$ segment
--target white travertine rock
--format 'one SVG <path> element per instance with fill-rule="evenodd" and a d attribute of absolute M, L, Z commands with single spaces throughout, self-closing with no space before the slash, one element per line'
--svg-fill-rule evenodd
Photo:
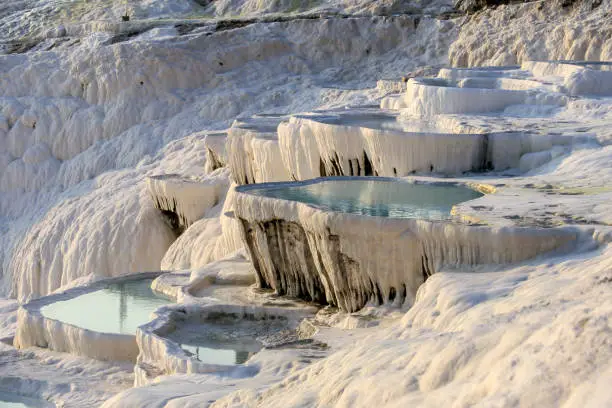
<path fill-rule="evenodd" d="M 114 174 L 97 180 L 98 186 L 92 186 L 77 199 L 68 200 L 64 203 L 53 207 L 31 226 L 13 250 L 13 256 L 7 260 L 9 264 L 3 271 L 5 284 L 13 295 L 22 301 L 35 297 L 46 295 L 78 278 L 89 276 L 98 278 L 113 277 L 129 273 L 152 271 L 157 271 L 164 253 L 176 237 L 156 209 L 148 196 L 144 181 L 140 184 L 134 184 L 132 179 L 124 174 L 125 180 Z"/>
<path fill-rule="evenodd" d="M 384 110 L 399 110 L 403 109 L 407 107 L 403 94 L 394 94 L 383 97 L 380 102 L 380 108 Z"/>
<path fill-rule="evenodd" d="M 464 67 L 519 65 L 525 61 L 568 60 L 606 61 L 612 60 L 612 31 L 610 27 L 610 14 L 611 5 L 608 1 L 592 2 L 583 0 L 569 3 L 554 1 L 516 2 L 494 9 L 489 9 L 466 18 L 457 38 L 450 47 L 449 58 L 451 66 Z"/>
<path fill-rule="evenodd" d="M 227 132 L 223 131 L 224 132 L 210 132 L 206 133 L 205 143 L 206 147 L 206 162 L 204 170 L 206 174 L 211 173 L 219 168 L 226 166 L 228 159 L 226 149 L 225 151 L 227 140 Z"/>
<path fill-rule="evenodd" d="M 217 0 L 210 3 L 216 15 L 258 15 L 268 13 L 297 13 L 301 12 L 320 13 L 330 12 L 334 13 L 377 14 L 395 12 L 393 13 L 412 12 L 417 9 L 425 13 L 435 13 L 452 10 L 453 2 L 449 0 L 435 0 L 424 2 L 417 0 L 400 1 L 394 0 L 379 0 L 375 2 L 360 0 L 331 0 L 323 2 L 315 1 L 308 1 L 296 2 L 292 0 L 277 0 L 273 1 L 257 0 Z"/>
<path fill-rule="evenodd" d="M 288 175 L 280 158 L 280 154 L 277 130 L 277 126 L 283 119 L 283 115 L 266 115 L 236 120 L 228 132 L 227 144 L 228 160 L 233 181 L 238 185 L 289 180 Z"/>
<path fill-rule="evenodd" d="M 477 272 L 451 261 L 511 256 L 524 244 L 526 253 L 539 247 L 512 227 L 444 228 L 413 228 L 426 249 L 450 262 L 420 287 L 414 307 L 401 319 L 377 319 L 388 308 L 377 308 L 367 317 L 377 329 L 334 332 L 330 346 L 335 352 L 304 370 L 312 357 L 278 350 L 257 361 L 253 370 L 228 377 L 179 375 L 156 379 L 154 386 L 131 389 L 107 402 L 106 406 L 134 407 L 237 406 L 492 406 L 606 406 L 610 400 L 610 299 L 606 290 L 610 280 L 610 146 L 577 144 L 590 138 L 606 145 L 611 141 L 609 100 L 588 95 L 609 96 L 608 72 L 570 60 L 610 60 L 612 56 L 611 2 L 582 1 L 560 8 L 561 1 L 517 2 L 469 16 L 435 15 L 451 10 L 451 1 L 348 0 L 308 1 L 218 0 L 206 11 L 191 0 L 129 2 L 130 23 L 119 22 L 125 1 L 54 2 L 25 0 L 8 3 L 0 13 L 0 54 L 8 49 L 5 41 L 27 36 L 39 42 L 27 53 L 0 56 L 0 270 L 2 291 L 24 300 L 96 278 L 159 268 L 160 261 L 169 268 L 197 268 L 243 246 L 231 195 L 196 222 L 168 249 L 174 237 L 150 202 L 144 183 L 147 176 L 176 173 L 197 178 L 217 166 L 198 141 L 185 136 L 226 128 L 236 116 L 265 112 L 305 112 L 358 102 L 367 104 L 380 95 L 373 87 L 377 78 L 398 78 L 419 66 L 511 65 L 530 60 L 557 60 L 581 68 L 557 75 L 503 69 L 453 70 L 449 78 L 463 92 L 525 91 L 525 102 L 481 115 L 468 114 L 457 118 L 463 129 L 481 126 L 487 142 L 485 168 L 529 171 L 518 178 L 515 171 L 474 175 L 518 188 L 504 200 L 483 202 L 467 211 L 475 219 L 491 211 L 504 219 L 504 223 L 580 224 L 599 238 L 592 252 L 536 259 L 511 266 L 480 266 Z M 58 353 L 42 358 L 39 379 L 32 382 L 21 358 L 41 351 L 3 351 L 0 360 L 2 386 L 11 390 L 20 375 L 26 392 L 36 392 L 60 406 L 94 406 L 130 383 L 125 376 L 94 376 L 92 389 L 68 377 L 50 379 L 60 366 L 84 379 L 103 369 Z M 282 141 L 258 136 L 240 150 L 252 153 L 241 171 L 257 180 L 288 180 L 294 167 L 306 179 L 320 174 L 320 157 L 334 149 L 354 154 L 359 144 L 317 146 L 315 137 L 290 136 L 295 156 L 281 162 Z M 85 350 L 89 344 L 109 349 L 100 339 L 51 327 L 60 342 Z M 368 224 L 344 245 L 365 258 L 373 251 L 363 237 L 382 235 Z M 390 95 L 380 102 L 384 109 L 408 109 L 405 96 Z M 321 233 L 300 248 L 334 249 Z M 450 101 L 452 109 L 481 108 L 475 100 Z M 233 18 L 222 22 L 198 18 L 208 11 Z M 287 10 L 260 21 L 232 17 L 241 12 L 256 17 Z M 146 383 L 147 366 L 138 365 L 136 384 Z M 378 154 L 382 161 L 396 154 L 396 143 Z M 401 238 L 404 254 L 414 241 L 411 234 Z M 207 281 L 207 272 L 200 271 L 193 281 Z M 339 16 L 335 13 L 365 13 L 359 16 Z M 390 275 L 385 283 L 405 280 Z"/>
<path fill-rule="evenodd" d="M 209 263 L 220 259 L 242 248 L 243 244 L 240 234 L 239 223 L 232 215 L 234 208 L 235 185 L 231 185 L 227 193 L 222 206 L 217 206 L 220 212 L 219 214 L 211 214 L 211 217 L 204 218 L 197 221 L 183 232 L 170 247 L 165 254 L 161 262 L 161 270 L 178 270 L 201 267 Z"/>
<path fill-rule="evenodd" d="M 243 248 L 243 244 L 240 231 L 240 225 L 238 221 L 234 216 L 236 193 L 236 185 L 232 184 L 229 189 L 222 208 L 220 216 L 220 221 L 222 234 L 221 235 L 215 244 L 212 260 L 218 260 L 238 250 Z"/>
<path fill-rule="evenodd" d="M 158 209 L 162 211 L 174 214 L 177 218 L 177 223 L 176 228 L 185 229 L 204 216 L 206 211 L 217 205 L 226 189 L 226 184 L 216 179 L 203 180 L 201 181 L 185 178 L 175 174 L 168 175 L 152 176 L 147 178 L 147 187 L 153 201 Z"/>
<path fill-rule="evenodd" d="M 142 386 L 153 381 L 158 375 L 209 373 L 221 372 L 239 377 L 253 370 L 248 363 L 244 366 L 222 366 L 199 361 L 191 356 L 180 347 L 176 340 L 167 337 L 182 326 L 192 327 L 197 330 L 207 324 L 215 324 L 215 320 L 235 319 L 236 332 L 232 336 L 240 334 L 240 326 L 243 319 L 256 324 L 261 320 L 280 321 L 283 330 L 294 330 L 305 317 L 311 317 L 318 309 L 306 303 L 287 299 L 274 299 L 264 294 L 257 294 L 248 287 L 256 280 L 252 264 L 245 259 L 243 254 L 236 254 L 205 266 L 189 273 L 173 273 L 163 274 L 152 283 L 154 289 L 176 299 L 179 305 L 160 308 L 156 311 L 154 319 L 137 330 L 137 339 L 140 350 L 134 386 Z M 218 296 L 215 291 L 232 291 L 233 295 Z"/>
<path fill-rule="evenodd" d="M 315 114 L 293 116 L 290 120 L 279 125 L 279 140 L 283 161 L 293 180 L 304 180 L 315 177 L 339 175 L 356 176 L 404 176 L 417 172 L 433 172 L 445 174 L 455 174 L 468 171 L 484 169 L 486 155 L 486 136 L 482 133 L 460 133 L 451 128 L 440 127 L 430 121 L 401 121 L 396 115 L 376 110 L 349 110 L 344 113 Z"/>
<path fill-rule="evenodd" d="M 483 113 L 501 111 L 508 106 L 525 103 L 527 95 L 524 91 L 497 89 L 460 88 L 448 83 L 444 80 L 418 79 L 411 79 L 407 84 L 407 90 L 403 97 L 406 108 L 402 110 L 407 114 L 417 116 L 429 116 L 440 114 Z"/>
<path fill-rule="evenodd" d="M 528 70 L 538 77 L 561 77 L 565 88 L 571 95 L 589 95 L 612 96 L 612 63 L 607 62 L 553 61 L 525 61 L 522 65 L 522 69 Z"/>
<path fill-rule="evenodd" d="M 280 149 L 284 165 L 293 180 L 304 180 L 324 176 L 342 175 L 353 176 L 405 176 L 418 172 L 426 173 L 457 174 L 470 171 L 501 170 L 520 167 L 521 155 L 550 149 L 554 146 L 571 146 L 587 142 L 590 138 L 536 133 L 524 131 L 487 132 L 485 128 L 463 125 L 460 120 L 447 116 L 440 116 L 424 119 L 403 118 L 395 113 L 373 109 L 358 109 L 353 108 L 342 111 L 318 112 L 293 116 L 278 127 Z"/>
<path fill-rule="evenodd" d="M 412 305 L 418 288 L 427 277 L 446 266 L 470 266 L 486 264 L 501 264 L 519 262 L 559 248 L 572 249 L 580 235 L 572 228 L 551 229 L 462 225 L 458 223 L 366 216 L 328 211 L 296 201 L 281 200 L 248 193 L 269 184 L 259 186 L 242 186 L 237 189 L 235 213 L 242 224 L 243 239 L 256 269 L 259 285 L 264 288 L 273 288 L 280 294 L 335 305 L 348 312 L 357 311 L 370 302 L 378 304 Z M 326 179 L 292 184 L 316 183 Z"/>
<path fill-rule="evenodd" d="M 402 92 L 406 90 L 406 81 L 402 79 L 396 80 L 389 79 L 387 80 L 382 79 L 377 81 L 376 87 L 380 94 L 385 95 L 392 93 L 398 93 Z"/>

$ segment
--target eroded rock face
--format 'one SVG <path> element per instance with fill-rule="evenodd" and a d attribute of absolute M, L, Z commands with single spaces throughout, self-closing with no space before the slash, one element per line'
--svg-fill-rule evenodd
<path fill-rule="evenodd" d="M 587 10 L 592 10 L 600 6 L 603 2 L 603 0 L 553 0 L 556 6 L 564 8 L 573 7 L 581 7 Z"/>
<path fill-rule="evenodd" d="M 455 4 L 455 8 L 465 12 L 471 13 L 476 12 L 485 8 L 498 6 L 503 4 L 524 3 L 529 2 L 534 0 L 456 0 Z"/>
<path fill-rule="evenodd" d="M 276 128 L 283 119 L 283 115 L 262 115 L 236 120 L 228 132 L 226 148 L 228 157 L 227 164 L 230 169 L 232 180 L 239 185 L 289 180 L 289 176 L 280 159 L 281 155 Z"/>
<path fill-rule="evenodd" d="M 295 297 L 323 304 L 329 304 L 350 312 L 359 310 L 370 301 L 379 304 L 397 301 L 402 305 L 407 297 L 406 283 L 397 288 L 393 287 L 384 292 L 376 281 L 369 278 L 358 261 L 342 251 L 341 238 L 327 229 L 327 234 L 308 233 L 299 223 L 282 220 L 274 220 L 263 222 L 251 222 L 241 219 L 245 241 L 256 269 L 258 286 L 262 288 L 272 288 L 280 295 Z M 427 269 L 418 276 L 420 285 L 427 277 Z"/>
<path fill-rule="evenodd" d="M 290 175 L 287 179 L 304 180 L 317 177 L 338 176 L 385 176 L 390 177 L 405 176 L 418 172 L 434 172 L 446 174 L 456 174 L 468 171 L 478 171 L 483 169 L 486 153 L 486 135 L 479 133 L 455 133 L 453 129 L 415 128 L 405 128 L 394 117 L 377 110 L 363 110 L 348 114 L 340 114 L 296 116 L 278 126 L 280 151 L 283 161 Z"/>
<path fill-rule="evenodd" d="M 276 290 L 277 294 L 335 306 L 347 312 L 356 312 L 368 304 L 377 305 L 412 306 L 418 287 L 430 276 L 446 266 L 468 266 L 519 262 L 562 247 L 573 248 L 578 237 L 576 231 L 569 229 L 551 229 L 475 226 L 454 223 L 423 220 L 364 216 L 326 211 L 297 202 L 263 197 L 245 193 L 258 186 L 242 186 L 237 189 L 235 213 L 240 222 L 242 236 L 256 271 L 258 287 Z"/>
<path fill-rule="evenodd" d="M 532 2 L 536 0 L 456 0 L 455 5 L 456 9 L 469 13 L 473 13 L 486 8 L 507 4 L 515 4 Z M 602 4 L 603 0 L 549 0 L 555 7 L 566 8 L 579 6 L 588 9 L 594 9 L 598 7 Z"/>
<path fill-rule="evenodd" d="M 155 207 L 161 211 L 167 223 L 177 236 L 181 234 L 188 227 L 203 216 L 206 211 L 217 204 L 221 193 L 225 188 L 224 183 L 215 181 L 199 182 L 173 174 L 153 176 L 147 179 L 147 186 Z"/>

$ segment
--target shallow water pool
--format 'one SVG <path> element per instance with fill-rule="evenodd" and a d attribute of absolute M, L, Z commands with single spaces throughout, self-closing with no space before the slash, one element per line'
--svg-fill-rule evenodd
<path fill-rule="evenodd" d="M 159 307 L 173 302 L 169 299 L 154 293 L 150 287 L 153 279 L 139 279 L 110 285 L 103 289 L 81 295 L 71 299 L 56 302 L 41 308 L 41 312 L 45 317 L 64 322 L 82 328 L 104 333 L 135 334 L 137 327 L 150 321 L 151 314 Z"/>
<path fill-rule="evenodd" d="M 181 344 L 181 348 L 185 351 L 192 357 L 204 363 L 218 365 L 236 365 L 243 364 L 263 347 L 255 341 L 249 343 L 239 343 L 241 342 L 231 343 L 225 342 L 221 345 L 217 342 L 199 341 L 192 341 L 193 344 Z"/>
<path fill-rule="evenodd" d="M 342 126 L 349 126 L 380 130 L 407 132 L 408 133 L 448 133 L 448 131 L 427 120 L 402 120 L 396 116 L 382 113 L 363 113 L 359 114 L 343 114 L 332 116 L 315 116 L 307 118 L 314 121 L 331 125 Z"/>
<path fill-rule="evenodd" d="M 286 185 L 249 189 L 250 194 L 305 203 L 320 208 L 337 212 L 370 216 L 376 216 L 394 218 L 406 218 L 436 220 L 447 220 L 451 218 L 451 210 L 454 205 L 481 197 L 482 193 L 466 187 L 452 184 L 415 184 L 403 182 L 361 179 L 350 180 L 344 179 L 318 181 L 313 183 Z"/>
<path fill-rule="evenodd" d="M 54 405 L 45 401 L 19 396 L 20 395 L 0 391 L 0 408 L 40 408 L 53 407 Z"/>
<path fill-rule="evenodd" d="M 251 320 L 235 319 L 222 316 L 202 322 L 190 322 L 178 326 L 176 330 L 165 336 L 179 345 L 189 356 L 207 364 L 222 365 L 229 366 L 242 364 L 263 348 L 263 344 L 257 339 L 263 336 L 275 334 L 287 329 L 287 322 L 281 319 L 269 320 Z"/>

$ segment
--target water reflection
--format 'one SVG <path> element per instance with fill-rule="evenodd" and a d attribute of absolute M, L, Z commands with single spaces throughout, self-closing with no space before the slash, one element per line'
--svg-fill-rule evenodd
<path fill-rule="evenodd" d="M 281 319 L 274 319 L 254 320 L 224 316 L 217 316 L 209 320 L 197 322 L 188 322 L 178 326 L 176 330 L 166 335 L 171 340 L 181 345 L 182 349 L 193 358 L 207 364 L 224 365 L 234 365 L 243 364 L 251 357 L 264 347 L 257 338 L 286 330 L 286 321 Z"/>
<path fill-rule="evenodd" d="M 171 300 L 156 294 L 150 288 L 153 279 L 141 279 L 112 285 L 107 288 L 92 292 L 64 301 L 56 302 L 42 308 L 41 312 L 44 316 L 83 328 L 100 332 L 110 333 L 135 334 L 137 327 L 148 322 L 152 313 L 160 306 L 172 303 Z"/>
<path fill-rule="evenodd" d="M 358 114 L 341 114 L 325 116 L 315 116 L 310 119 L 318 122 L 332 125 L 345 126 L 354 126 L 364 128 L 380 130 L 397 131 L 415 133 L 443 133 L 446 131 L 437 126 L 434 122 L 427 120 L 402 120 L 401 118 L 390 114 L 369 112 L 365 112 Z"/>
<path fill-rule="evenodd" d="M 182 344 L 181 348 L 194 358 L 204 363 L 219 365 L 238 365 L 243 364 L 263 347 L 258 343 L 253 345 L 253 349 L 252 351 L 241 349 L 245 345 L 238 345 L 226 344 L 222 346 L 226 348 L 212 347 L 206 347 L 199 345 L 195 345 Z M 236 346 L 236 349 L 231 348 Z"/>
<path fill-rule="evenodd" d="M 481 193 L 465 187 L 453 185 L 410 184 L 412 183 L 369 180 L 333 180 L 304 185 L 277 187 L 251 190 L 251 194 L 302 202 L 329 210 L 344 213 L 395 218 L 413 218 L 437 220 L 444 220 L 449 219 L 452 208 L 455 204 L 481 197 Z"/>

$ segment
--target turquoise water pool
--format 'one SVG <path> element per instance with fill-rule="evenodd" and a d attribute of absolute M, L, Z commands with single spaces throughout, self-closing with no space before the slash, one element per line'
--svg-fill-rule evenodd
<path fill-rule="evenodd" d="M 263 344 L 258 339 L 264 336 L 280 332 L 287 329 L 287 324 L 285 320 L 278 319 L 270 320 L 254 320 L 230 318 L 226 316 L 218 316 L 209 320 L 198 322 L 189 322 L 178 326 L 175 331 L 165 336 L 179 345 L 189 356 L 207 364 L 231 366 L 245 363 L 251 357 L 263 348 Z"/>
<path fill-rule="evenodd" d="M 0 408 L 38 408 L 53 407 L 54 405 L 48 402 L 20 396 L 19 395 L 0 391 Z"/>
<path fill-rule="evenodd" d="M 448 131 L 427 120 L 403 120 L 394 115 L 382 113 L 369 112 L 365 112 L 360 114 L 343 114 L 324 116 L 314 116 L 306 118 L 314 121 L 331 125 L 342 126 L 357 127 L 380 130 L 396 131 L 412 133 L 446 133 Z"/>
<path fill-rule="evenodd" d="M 410 183 L 367 179 L 339 179 L 319 181 L 314 183 L 276 186 L 248 189 L 250 194 L 305 203 L 320 208 L 337 212 L 370 216 L 438 220 L 448 220 L 451 216 L 451 210 L 454 205 L 481 197 L 483 194 L 467 187 L 451 184 L 414 184 Z"/>
<path fill-rule="evenodd" d="M 159 307 L 173 302 L 169 299 L 154 293 L 150 287 L 153 279 L 142 279 L 110 285 L 106 288 L 84 294 L 68 300 L 55 302 L 40 309 L 43 316 L 79 327 L 99 332 L 122 334 L 135 334 L 137 327 L 150 321 L 151 314 Z"/>
<path fill-rule="evenodd" d="M 225 341 L 218 342 L 212 341 L 209 342 L 205 341 L 200 342 L 194 341 L 193 344 L 181 344 L 181 348 L 190 356 L 206 364 L 223 365 L 229 366 L 243 364 L 252 356 L 262 348 L 261 344 L 254 342 L 250 344 L 240 343 L 232 343 Z"/>

